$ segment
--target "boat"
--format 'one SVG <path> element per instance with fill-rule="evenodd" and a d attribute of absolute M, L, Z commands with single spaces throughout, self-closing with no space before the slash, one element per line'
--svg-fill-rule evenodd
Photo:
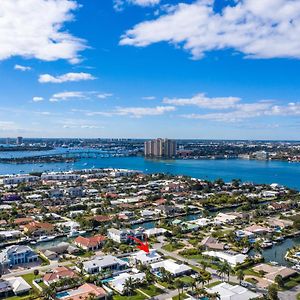
<path fill-rule="evenodd" d="M 266 241 L 262 243 L 261 246 L 263 248 L 269 248 L 273 246 L 273 243 L 270 241 Z"/>
<path fill-rule="evenodd" d="M 69 232 L 68 237 L 76 237 L 80 235 L 82 235 L 86 233 L 86 231 L 80 231 L 73 229 Z"/>
<path fill-rule="evenodd" d="M 274 266 L 278 265 L 279 263 L 275 261 L 270 261 L 269 263 Z"/>
<path fill-rule="evenodd" d="M 295 264 L 297 265 L 292 266 L 292 269 L 299 271 L 300 271 L 300 264 Z"/>
<path fill-rule="evenodd" d="M 52 240 L 56 238 L 55 236 L 40 236 L 37 241 L 37 243 L 43 242 L 47 242 Z"/>

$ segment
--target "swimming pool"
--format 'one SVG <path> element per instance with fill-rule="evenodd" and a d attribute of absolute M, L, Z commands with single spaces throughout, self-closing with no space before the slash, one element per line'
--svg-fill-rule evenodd
<path fill-rule="evenodd" d="M 56 298 L 60 299 L 64 297 L 66 297 L 70 295 L 68 292 L 64 291 L 65 292 L 60 292 L 56 294 Z"/>

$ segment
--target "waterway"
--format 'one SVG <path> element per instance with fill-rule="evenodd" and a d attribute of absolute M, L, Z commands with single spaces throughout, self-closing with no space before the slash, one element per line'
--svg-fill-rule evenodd
<path fill-rule="evenodd" d="M 141 157 L 102 157 L 95 155 L 94 157 L 82 158 L 73 163 L 23 164 L 0 164 L 0 174 L 8 174 L 29 173 L 35 171 L 60 171 L 77 170 L 91 168 L 122 168 L 138 170 L 148 173 L 167 173 L 177 175 L 184 175 L 196 178 L 212 180 L 222 178 L 226 181 L 230 181 L 235 178 L 239 178 L 243 181 L 258 183 L 277 183 L 300 190 L 300 163 L 291 163 L 283 161 L 266 161 L 244 160 L 237 159 L 223 160 L 152 160 Z M 16 157 L 51 154 L 59 154 L 66 153 L 66 149 L 58 149 L 51 151 L 29 153 L 9 152 L 0 153 L 0 157 Z M 75 152 L 80 152 L 77 150 L 72 150 Z"/>

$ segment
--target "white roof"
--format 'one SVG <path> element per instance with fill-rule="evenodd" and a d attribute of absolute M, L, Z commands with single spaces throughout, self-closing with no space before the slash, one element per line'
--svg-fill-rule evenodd
<path fill-rule="evenodd" d="M 156 251 L 155 249 L 151 249 L 150 248 L 149 253 L 143 252 L 145 251 L 139 251 L 133 254 L 132 257 L 137 260 L 144 264 L 145 263 L 150 263 L 150 262 L 159 260 L 161 257 Z"/>
<path fill-rule="evenodd" d="M 231 285 L 227 283 L 222 283 L 220 284 L 215 286 L 209 289 L 208 290 L 209 293 L 217 293 L 219 294 L 221 298 L 219 299 L 224 300 L 247 300 L 255 298 L 260 296 L 260 295 L 249 290 L 241 286 L 237 285 Z"/>
<path fill-rule="evenodd" d="M 145 277 L 145 273 L 130 274 L 128 273 L 121 273 L 121 274 L 117 276 L 112 280 L 109 283 L 110 286 L 120 293 L 123 293 L 124 285 L 127 279 L 131 278 L 135 280 L 139 279 L 137 280 L 143 281 Z"/>
<path fill-rule="evenodd" d="M 216 257 L 224 261 L 226 261 L 231 265 L 235 266 L 238 263 L 243 263 L 247 257 L 247 255 L 242 254 L 238 253 L 234 253 L 218 251 L 205 251 L 207 252 L 203 252 L 203 255 L 211 256 L 212 257 Z"/>
<path fill-rule="evenodd" d="M 174 275 L 178 274 L 179 273 L 190 271 L 191 269 L 190 267 L 184 264 L 179 264 L 175 261 L 171 259 L 166 259 L 168 260 L 165 260 L 151 264 L 151 268 L 153 269 L 164 268 L 169 272 Z"/>
<path fill-rule="evenodd" d="M 31 289 L 31 286 L 21 277 L 11 277 L 6 280 L 9 282 L 13 289 L 14 293 L 18 294 L 19 293 L 27 291 Z"/>

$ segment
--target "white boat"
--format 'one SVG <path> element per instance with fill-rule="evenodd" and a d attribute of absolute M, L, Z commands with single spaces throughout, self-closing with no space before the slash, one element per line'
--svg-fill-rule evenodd
<path fill-rule="evenodd" d="M 86 231 L 71 230 L 68 235 L 68 237 L 76 237 L 80 235 L 82 235 L 86 233 Z"/>
<path fill-rule="evenodd" d="M 38 243 L 43 242 L 47 242 L 52 240 L 56 238 L 55 236 L 40 236 L 38 240 L 37 241 Z"/>

